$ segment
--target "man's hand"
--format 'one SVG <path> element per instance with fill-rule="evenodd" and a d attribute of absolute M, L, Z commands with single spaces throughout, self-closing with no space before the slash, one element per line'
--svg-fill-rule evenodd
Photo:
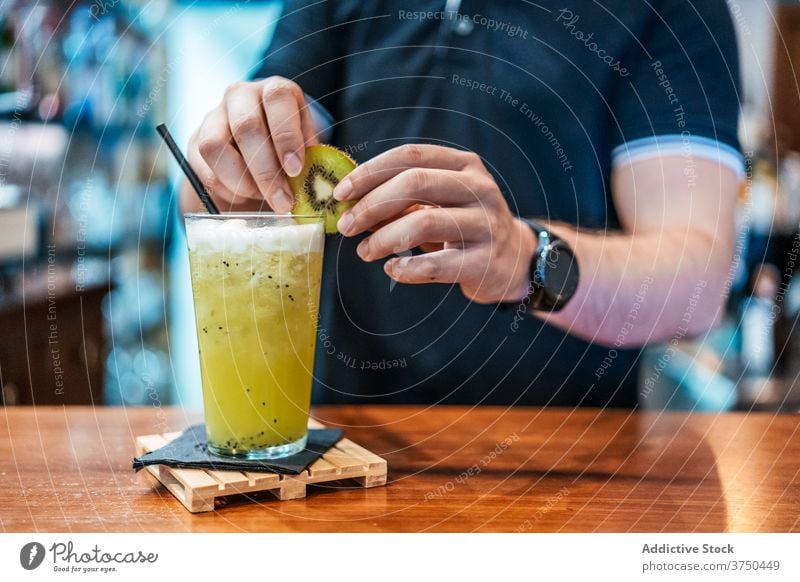
<path fill-rule="evenodd" d="M 223 210 L 259 207 L 264 201 L 277 212 L 289 212 L 293 205 L 293 198 L 285 176 L 297 176 L 303 169 L 305 146 L 316 143 L 315 132 L 303 91 L 292 81 L 279 77 L 271 77 L 257 82 L 239 82 L 229 86 L 220 105 L 207 114 L 202 124 L 190 139 L 188 146 L 189 161 L 215 200 L 220 202 Z M 184 206 L 197 205 L 190 191 L 184 198 Z"/>
<path fill-rule="evenodd" d="M 346 236 L 353 236 L 369 230 L 375 231 L 359 244 L 357 251 L 362 259 L 370 262 L 417 247 L 441 249 L 415 256 L 392 258 L 383 267 L 389 276 L 401 283 L 458 283 L 466 297 L 480 303 L 520 300 L 527 295 L 529 265 L 536 246 L 535 235 L 526 225 L 512 215 L 496 183 L 476 154 L 455 149 L 430 145 L 406 145 L 391 150 L 361 165 L 347 176 L 335 189 L 334 196 L 340 200 L 359 201 L 339 220 L 338 229 Z"/>

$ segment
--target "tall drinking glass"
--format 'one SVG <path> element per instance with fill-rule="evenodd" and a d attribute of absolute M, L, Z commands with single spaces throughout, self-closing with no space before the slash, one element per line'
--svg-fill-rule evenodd
<path fill-rule="evenodd" d="M 324 243 L 323 217 L 319 216 L 298 216 L 267 213 L 230 213 L 217 215 L 187 213 L 185 217 L 200 360 L 208 447 L 211 452 L 222 455 L 258 459 L 282 458 L 302 450 L 306 444 Z"/>

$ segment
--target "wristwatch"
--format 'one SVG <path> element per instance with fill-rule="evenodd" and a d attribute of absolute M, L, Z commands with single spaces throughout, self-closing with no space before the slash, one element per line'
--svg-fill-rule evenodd
<path fill-rule="evenodd" d="M 530 280 L 529 293 L 526 300 L 529 307 L 536 310 L 556 312 L 562 309 L 574 295 L 579 281 L 579 268 L 574 252 L 567 242 L 557 237 L 542 224 L 532 219 L 521 218 L 533 231 L 539 241 L 531 261 L 529 273 Z"/>

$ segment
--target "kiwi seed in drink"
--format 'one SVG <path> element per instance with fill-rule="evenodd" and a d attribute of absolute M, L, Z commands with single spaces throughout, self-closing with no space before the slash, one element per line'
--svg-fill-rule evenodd
<path fill-rule="evenodd" d="M 320 214 L 324 216 L 325 232 L 330 234 L 337 233 L 337 222 L 344 212 L 355 203 L 351 202 L 339 202 L 332 196 L 335 186 L 358 165 L 348 154 L 332 146 L 326 145 L 314 145 L 305 149 L 305 163 L 302 171 L 298 176 L 287 178 L 295 198 L 295 203 L 291 213 L 296 215 L 313 214 Z"/>

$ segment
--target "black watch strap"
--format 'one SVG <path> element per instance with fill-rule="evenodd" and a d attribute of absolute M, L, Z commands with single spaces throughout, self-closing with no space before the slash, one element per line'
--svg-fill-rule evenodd
<path fill-rule="evenodd" d="M 539 222 L 533 219 L 521 218 L 536 234 L 538 243 L 530 264 L 529 277 L 530 282 L 528 295 L 526 300 L 528 307 L 535 310 L 556 312 L 562 309 L 572 297 L 577 287 L 578 275 L 578 266 L 573 252 L 567 243 L 553 234 L 549 229 Z"/>

